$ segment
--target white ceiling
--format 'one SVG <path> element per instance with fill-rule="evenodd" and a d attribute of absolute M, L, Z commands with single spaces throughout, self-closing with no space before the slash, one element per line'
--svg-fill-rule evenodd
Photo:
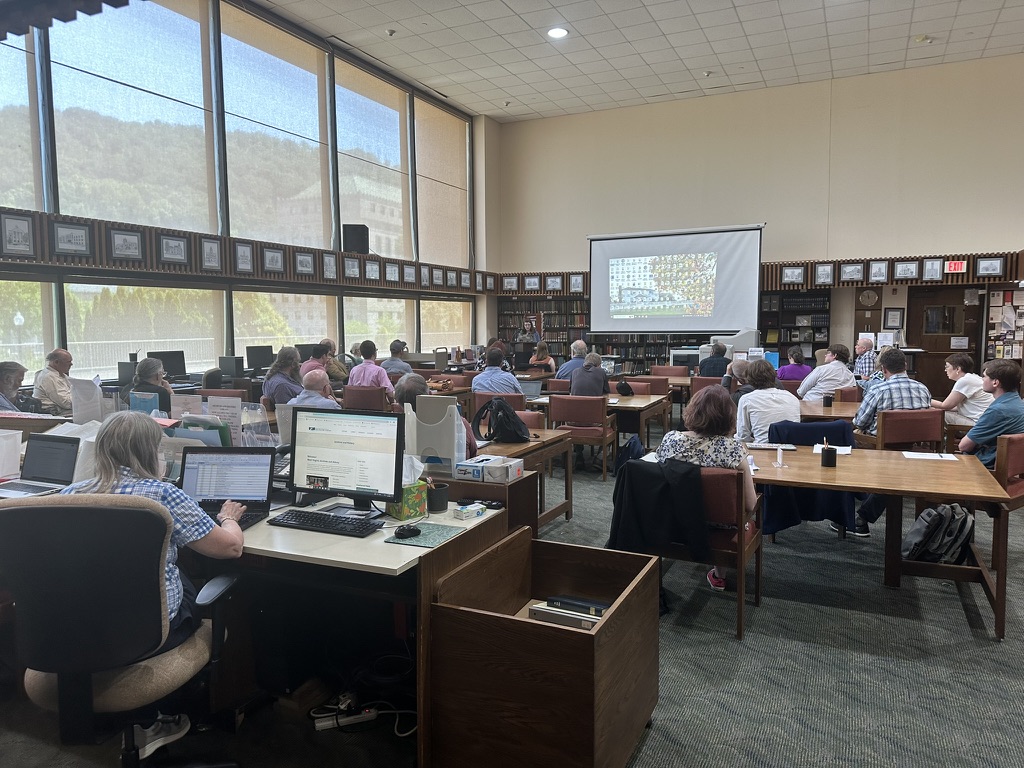
<path fill-rule="evenodd" d="M 486 115 L 503 122 L 599 110 L 1024 52 L 1024 0 L 290 0 L 253 0 L 283 18 L 474 115 Z M 546 37 L 548 28 L 563 26 L 570 34 L 559 42 Z"/>

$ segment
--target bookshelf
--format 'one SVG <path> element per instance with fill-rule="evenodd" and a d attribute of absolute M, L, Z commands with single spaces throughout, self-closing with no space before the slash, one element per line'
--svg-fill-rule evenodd
<path fill-rule="evenodd" d="M 779 351 L 780 361 L 784 361 L 789 347 L 796 345 L 802 346 L 806 358 L 813 358 L 815 350 L 827 348 L 830 344 L 829 331 L 831 322 L 830 311 L 830 291 L 774 292 L 762 293 L 760 300 L 759 326 L 762 336 L 762 342 L 766 351 Z"/>
<path fill-rule="evenodd" d="M 513 340 L 521 327 L 524 316 L 537 316 L 542 339 L 547 342 L 550 352 L 561 364 L 569 357 L 569 345 L 587 331 L 589 323 L 590 302 L 588 298 L 552 297 L 537 298 L 516 296 L 512 297 L 501 296 L 498 303 L 498 338 Z"/>
<path fill-rule="evenodd" d="M 604 355 L 617 355 L 621 357 L 623 373 L 629 375 L 649 374 L 652 365 L 670 365 L 670 348 L 696 348 L 709 342 L 710 334 L 677 334 L 649 333 L 647 334 L 591 334 L 588 338 L 594 351 Z"/>

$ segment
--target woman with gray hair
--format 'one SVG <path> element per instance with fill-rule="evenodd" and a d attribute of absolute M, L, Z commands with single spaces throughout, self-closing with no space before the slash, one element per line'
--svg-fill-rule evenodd
<path fill-rule="evenodd" d="M 147 357 L 138 362 L 131 392 L 148 393 L 158 394 L 158 410 L 170 415 L 171 410 L 171 396 L 173 392 L 170 383 L 166 380 L 163 362 L 156 358 Z"/>
<path fill-rule="evenodd" d="M 301 360 L 297 348 L 290 346 L 284 346 L 280 349 L 274 362 L 268 371 L 261 393 L 272 400 L 274 404 L 286 404 L 293 398 L 298 396 L 303 390 L 299 372 L 301 365 Z"/>
<path fill-rule="evenodd" d="M 27 369 L 19 363 L 12 361 L 0 362 L 0 411 L 21 411 L 15 403 Z"/>

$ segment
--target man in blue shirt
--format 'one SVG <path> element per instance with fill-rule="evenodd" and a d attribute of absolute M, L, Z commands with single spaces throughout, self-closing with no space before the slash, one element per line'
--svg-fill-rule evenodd
<path fill-rule="evenodd" d="M 967 434 L 959 443 L 959 449 L 965 453 L 973 453 L 989 469 L 994 468 L 997 438 L 1004 434 L 1018 434 L 1024 432 L 1024 403 L 1019 395 L 1022 373 L 1020 365 L 1009 359 L 997 359 L 985 363 L 982 384 L 984 391 L 991 393 L 995 399 L 982 414 Z"/>
<path fill-rule="evenodd" d="M 576 340 L 571 344 L 570 349 L 571 358 L 560 367 L 557 372 L 555 378 L 570 380 L 572 372 L 584 366 L 587 349 L 587 344 L 582 340 Z"/>
<path fill-rule="evenodd" d="M 325 368 L 310 370 L 302 379 L 303 389 L 297 396 L 290 399 L 287 404 L 308 407 L 335 409 L 341 409 L 333 394 L 329 377 Z"/>
<path fill-rule="evenodd" d="M 516 394 L 522 394 L 522 389 L 517 379 L 512 374 L 502 370 L 502 365 L 504 358 L 503 351 L 495 346 L 487 350 L 485 370 L 473 377 L 471 388 L 473 392 L 486 392 Z"/>

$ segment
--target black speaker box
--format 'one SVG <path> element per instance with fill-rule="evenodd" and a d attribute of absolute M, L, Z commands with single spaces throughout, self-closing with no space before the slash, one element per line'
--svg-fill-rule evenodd
<path fill-rule="evenodd" d="M 233 378 L 239 378 L 243 376 L 243 358 L 239 356 L 223 356 L 218 358 L 218 367 L 222 372 L 223 376 Z"/>
<path fill-rule="evenodd" d="M 369 254 L 369 235 L 368 226 L 363 224 L 343 224 L 343 252 L 367 255 Z"/>

